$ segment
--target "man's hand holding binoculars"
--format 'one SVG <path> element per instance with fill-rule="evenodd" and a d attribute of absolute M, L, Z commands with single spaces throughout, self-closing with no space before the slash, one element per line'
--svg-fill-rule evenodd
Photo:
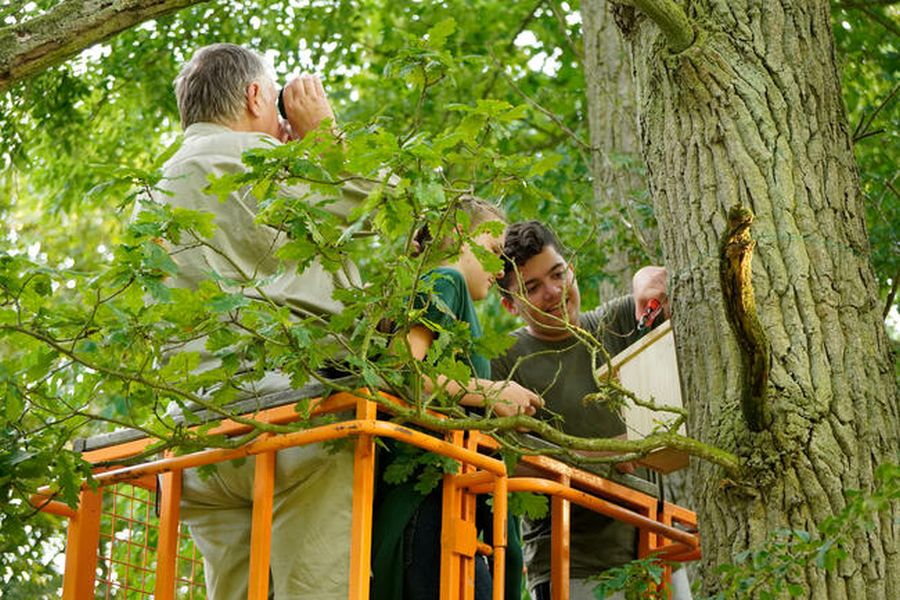
<path fill-rule="evenodd" d="M 282 118 L 287 120 L 287 127 L 283 122 L 282 133 L 282 141 L 301 139 L 318 127 L 323 120 L 330 119 L 334 123 L 335 117 L 321 82 L 317 76 L 306 74 L 292 80 L 279 92 L 278 108 Z"/>

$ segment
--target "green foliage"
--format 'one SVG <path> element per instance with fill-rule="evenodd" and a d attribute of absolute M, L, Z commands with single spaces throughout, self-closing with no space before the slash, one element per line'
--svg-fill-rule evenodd
<path fill-rule="evenodd" d="M 429 452 L 423 452 L 415 447 L 404 444 L 390 444 L 391 453 L 385 457 L 391 462 L 384 470 L 383 478 L 388 483 L 396 485 L 415 479 L 414 489 L 424 496 L 428 494 L 438 486 L 444 474 L 456 473 L 459 468 L 459 463 L 451 458 Z"/>
<path fill-rule="evenodd" d="M 900 9 L 895 4 L 834 2 L 832 20 L 835 39 L 841 61 L 842 85 L 860 173 L 860 182 L 865 201 L 873 263 L 883 297 L 900 278 L 900 239 L 898 235 L 900 219 L 900 184 L 897 167 L 897 149 L 900 145 L 900 39 Z M 893 301 L 895 307 L 899 301 L 896 296 Z"/>
<path fill-rule="evenodd" d="M 594 205 L 585 155 L 571 133 L 586 140 L 584 81 L 579 53 L 580 24 L 571 9 L 557 4 L 459 0 L 440 3 L 327 1 L 298 5 L 282 3 L 207 3 L 131 29 L 80 57 L 15 86 L 0 102 L 0 165 L 0 459 L 0 576 L 4 598 L 50 596 L 59 582 L 45 558 L 58 539 L 58 520 L 35 512 L 27 500 L 36 487 L 50 484 L 71 505 L 88 468 L 70 448 L 71 440 L 120 427 L 137 428 L 177 451 L 234 443 L 175 425 L 165 413 L 170 404 L 180 406 L 191 421 L 198 404 L 217 412 L 268 369 L 282 369 L 297 387 L 317 377 L 318 369 L 339 353 L 362 381 L 400 393 L 416 407 L 461 416 L 452 397 L 422 394 L 421 376 L 465 377 L 458 351 L 473 345 L 465 327 L 446 327 L 425 363 L 412 362 L 402 336 L 382 334 L 376 325 L 391 321 L 400 335 L 418 316 L 410 300 L 423 291 L 420 275 L 453 253 L 468 238 L 453 232 L 458 219 L 454 203 L 465 192 L 502 202 L 511 219 L 543 218 L 575 252 L 586 308 L 596 303 L 607 255 L 623 251 L 635 265 L 657 257 L 637 240 L 635 230 L 655 226 L 646 190 L 635 189 L 630 200 L 635 223 L 627 224 L 614 207 Z M 212 216 L 144 201 L 135 214 L 135 198 L 146 198 L 159 182 L 160 167 L 179 145 L 179 125 L 171 81 L 181 63 L 199 47 L 225 39 L 267 52 L 280 79 L 305 70 L 322 74 L 343 131 L 342 141 L 316 134 L 301 142 L 247 153 L 248 172 L 210 182 L 217 194 L 248 185 L 261 203 L 260 222 L 277 225 L 291 236 L 277 256 L 291 269 L 317 258 L 334 272 L 349 258 L 360 266 L 366 285 L 340 294 L 345 310 L 331 317 L 293 315 L 288 309 L 235 293 L 236 283 L 216 272 L 196 290 L 170 289 L 165 282 L 177 269 L 167 250 L 180 240 L 209 237 L 214 228 Z M 864 131 L 887 130 L 856 145 L 869 204 L 876 268 L 883 288 L 896 271 L 896 202 L 891 202 L 897 102 L 881 109 Z M 840 9 L 853 27 L 834 30 L 840 47 L 847 57 L 844 83 L 854 124 L 871 115 L 896 81 L 896 44 L 860 11 Z M 372 188 L 347 224 L 332 217 L 327 204 L 349 172 Z M 509 341 L 501 334 L 513 324 L 494 298 L 480 306 L 487 334 L 473 346 L 488 356 L 500 353 Z M 424 224 L 453 241 L 450 251 L 411 257 L 411 233 Z M 203 374 L 193 372 L 197 354 L 162 352 L 202 337 L 220 364 Z M 273 194 L 279 185 L 305 184 L 326 201 L 314 204 Z M 24 19 L 56 3 L 43 0 L 0 13 L 7 19 Z M 642 175 L 642 166 L 630 156 L 610 155 L 622 172 Z M 429 464 L 432 483 L 451 464 Z M 875 7 L 881 17 L 897 19 L 894 7 Z M 198 393 L 222 381 L 231 381 L 206 398 Z M 494 256 L 478 253 L 485 266 L 496 267 Z M 394 186 L 385 185 L 386 171 L 397 176 Z M 531 499 L 522 510 L 537 510 Z"/>
<path fill-rule="evenodd" d="M 547 516 L 549 511 L 549 503 L 548 498 L 544 495 L 528 492 L 514 492 L 509 494 L 508 505 L 509 514 L 518 517 L 524 517 L 535 520 L 543 518 Z"/>
<path fill-rule="evenodd" d="M 78 488 L 88 476 L 87 466 L 68 448 L 72 439 L 121 427 L 138 428 L 178 452 L 239 442 L 176 426 L 166 414 L 172 404 L 181 408 L 190 423 L 199 407 L 228 414 L 223 407 L 268 370 L 281 369 L 297 387 L 317 377 L 317 371 L 338 353 L 369 386 L 390 388 L 417 405 L 462 417 L 454 399 L 445 393 L 424 397 L 419 384 L 423 375 L 467 381 L 469 367 L 458 359 L 460 350 L 473 346 L 467 329 L 457 322 L 446 326 L 423 364 L 411 360 L 402 335 L 383 335 L 375 325 L 387 319 L 401 332 L 419 317 L 410 300 L 428 291 L 419 276 L 454 253 L 479 230 L 458 232 L 457 198 L 471 192 L 497 200 L 510 193 L 525 198 L 546 194 L 539 184 L 558 160 L 544 160 L 538 168 L 531 147 L 545 142 L 546 134 L 525 134 L 537 116 L 497 81 L 474 97 L 471 89 L 484 83 L 471 65 L 489 66 L 482 33 L 461 28 L 443 7 L 410 22 L 408 7 L 385 8 L 385 19 L 405 23 L 410 28 L 382 27 L 334 4 L 304 9 L 306 22 L 324 25 L 311 45 L 319 51 L 336 32 L 338 18 L 346 18 L 334 53 L 311 53 L 341 72 L 331 61 L 343 54 L 344 66 L 357 68 L 355 75 L 334 75 L 327 85 L 348 118 L 341 119 L 344 134 L 339 142 L 323 131 L 297 143 L 246 153 L 247 172 L 210 181 L 210 190 L 221 195 L 246 185 L 259 200 L 261 222 L 279 227 L 290 236 L 278 255 L 287 268 L 302 268 L 314 258 L 335 272 L 349 259 L 360 265 L 367 286 L 339 293 L 346 309 L 334 316 L 298 315 L 263 299 L 255 301 L 235 290 L 262 285 L 264 281 L 235 282 L 216 272 L 195 291 L 166 286 L 178 268 L 169 251 L 175 244 L 206 239 L 214 230 L 212 216 L 148 201 L 160 180 L 159 167 L 177 148 L 175 112 L 168 83 L 189 51 L 231 30 L 235 40 L 258 44 L 242 13 L 233 6 L 200 7 L 110 40 L 107 60 L 60 67 L 17 87 L 24 98 L 3 115 L 2 126 L 16 131 L 3 155 L 7 168 L 1 179 L 4 222 L 14 226 L 0 237 L 0 383 L 4 391 L 2 462 L 3 522 L 2 570 L 11 574 L 41 558 L 39 546 L 19 555 L 24 524 L 40 524 L 51 536 L 52 522 L 35 516 L 27 498 L 40 485 L 50 485 L 64 502 L 75 505 Z M 348 172 L 372 190 L 347 224 L 337 219 L 328 209 Z M 452 243 L 446 252 L 437 247 L 414 259 L 410 252 L 411 233 L 424 224 Z M 411 460 L 423 492 L 456 465 L 423 457 Z M 278 20 L 265 24 L 268 44 L 284 53 L 279 72 L 300 67 L 292 41 L 274 29 Z M 172 350 L 201 337 L 220 362 L 214 369 L 197 374 L 198 352 Z M 307 185 L 320 201 L 287 198 L 273 192 L 282 185 Z M 493 356 L 509 342 L 490 328 L 477 349 Z M 497 28 L 502 56 L 516 56 L 507 29 Z M 378 52 L 348 36 L 354 29 L 361 39 L 382 37 Z M 360 99 L 349 105 L 341 85 L 350 81 Z M 402 460 L 389 473 L 396 479 L 410 475 Z M 495 256 L 480 252 L 479 257 L 491 270 L 498 267 Z M 148 68 L 138 69 L 132 54 L 138 45 Z M 395 175 L 394 186 L 385 185 L 385 172 Z M 472 26 L 472 11 L 459 12 Z"/>
<path fill-rule="evenodd" d="M 12 548 L 24 559 L 34 558 L 28 561 L 28 571 L 9 572 L 15 563 L 10 564 L 12 559 L 7 559 L 0 586 L 4 598 L 19 600 L 31 600 L 37 598 L 52 598 L 59 597 L 58 591 L 61 587 L 62 579 L 58 564 L 65 550 L 63 538 L 57 533 L 60 528 L 60 518 L 41 513 L 26 521 L 7 517 L 4 513 L 0 527 L 0 539 L 4 540 L 3 549 Z"/>
<path fill-rule="evenodd" d="M 615 593 L 620 592 L 624 593 L 626 599 L 631 600 L 654 598 L 667 598 L 667 590 L 663 583 L 664 568 L 658 559 L 651 556 L 646 558 L 634 560 L 620 567 L 608 570 L 595 578 L 597 585 L 593 591 L 595 598 L 601 600 Z"/>
<path fill-rule="evenodd" d="M 900 500 L 900 466 L 893 464 L 883 464 L 876 471 L 877 488 L 870 494 L 852 490 L 846 493 L 846 504 L 841 512 L 826 519 L 819 525 L 818 536 L 800 530 L 779 530 L 772 533 L 762 547 L 740 553 L 732 565 L 722 565 L 718 568 L 723 588 L 714 598 L 718 600 L 733 598 L 776 598 L 786 594 L 791 597 L 805 597 L 808 591 L 800 582 L 804 581 L 804 571 L 811 566 L 826 570 L 834 570 L 847 555 L 845 545 L 854 536 L 866 530 L 880 514 L 885 513 Z"/>

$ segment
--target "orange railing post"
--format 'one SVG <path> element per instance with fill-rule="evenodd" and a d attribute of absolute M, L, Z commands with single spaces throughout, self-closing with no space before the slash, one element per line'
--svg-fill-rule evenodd
<path fill-rule="evenodd" d="M 322 412 L 339 412 L 355 407 L 356 419 L 275 435 L 264 435 L 236 449 L 208 449 L 188 455 L 166 457 L 94 474 L 99 491 L 84 488 L 77 511 L 52 500 L 51 490 L 40 490 L 31 500 L 38 508 L 70 518 L 63 593 L 63 600 L 93 598 L 98 581 L 97 568 L 101 538 L 106 549 L 106 528 L 101 536 L 102 499 L 107 498 L 105 518 L 112 522 L 109 545 L 121 542 L 129 545 L 123 559 L 110 549 L 110 563 L 125 572 L 112 573 L 106 584 L 110 589 L 144 591 L 149 534 L 153 526 L 152 503 L 132 495 L 122 499 L 143 503 L 145 515 L 120 517 L 116 511 L 117 482 L 153 490 L 157 474 L 163 478 L 156 553 L 156 578 L 154 596 L 159 600 L 172 600 L 175 595 L 179 541 L 181 473 L 186 469 L 243 457 L 256 456 L 248 589 L 248 600 L 264 600 L 268 596 L 276 460 L 278 450 L 355 436 L 349 600 L 367 600 L 369 593 L 371 533 L 375 478 L 375 437 L 386 437 L 449 457 L 462 463 L 458 473 L 444 475 L 442 495 L 440 581 L 440 600 L 471 600 L 474 595 L 476 552 L 494 556 L 494 600 L 501 600 L 505 594 L 508 533 L 507 492 L 527 491 L 551 495 L 552 538 L 551 593 L 558 600 L 569 597 L 570 571 L 570 510 L 573 503 L 640 528 L 640 557 L 657 550 L 661 559 L 680 561 L 696 560 L 701 555 L 694 512 L 668 503 L 660 504 L 656 497 L 545 456 L 524 456 L 520 464 L 541 476 L 510 477 L 503 462 L 495 457 L 499 442 L 476 431 L 451 431 L 442 438 L 378 419 L 378 405 L 357 394 L 341 392 L 326 399 L 313 401 Z M 98 444 L 83 456 L 90 461 L 114 461 L 133 456 L 145 449 L 148 441 L 134 441 L 113 445 Z M 493 494 L 493 548 L 477 541 L 476 519 L 479 494 Z M 255 418 L 282 424 L 297 419 L 293 407 L 278 407 L 256 413 Z M 246 425 L 225 422 L 217 433 L 240 435 Z M 119 538 L 118 532 L 127 534 L 138 530 L 137 542 Z M 140 564 L 131 562 L 131 544 L 139 549 Z M 131 576 L 140 577 L 139 587 L 128 587 Z M 128 522 L 126 529 L 116 528 L 116 518 Z"/>
<path fill-rule="evenodd" d="M 643 528 L 639 530 L 638 543 L 638 554 L 639 558 L 644 558 L 659 548 L 661 542 L 660 537 L 654 532 Z M 658 510 L 655 503 L 651 506 L 642 507 L 642 511 L 644 515 L 653 520 L 658 520 Z"/>
<path fill-rule="evenodd" d="M 271 548 L 272 518 L 276 452 L 270 451 L 257 455 L 255 461 L 253 500 L 249 573 L 248 600 L 266 600 L 268 596 L 270 558 Z"/>
<path fill-rule="evenodd" d="M 470 550 L 468 543 L 464 553 L 459 555 L 461 568 L 462 598 L 466 600 L 473 600 L 475 592 L 476 562 L 478 549 L 480 544 L 477 539 L 477 520 L 478 500 L 477 495 L 470 493 L 463 482 L 463 477 L 478 477 L 489 476 L 491 480 L 493 477 L 483 471 L 479 471 L 475 466 L 464 462 L 461 468 L 461 476 L 454 479 L 459 488 L 462 503 L 462 522 L 466 524 L 466 530 L 470 536 L 475 535 L 475 548 Z M 465 447 L 470 452 L 477 453 L 479 449 L 479 438 L 480 432 L 463 432 Z"/>
<path fill-rule="evenodd" d="M 493 506 L 493 600 L 503 600 L 505 596 L 506 550 L 508 543 L 508 528 L 507 523 L 508 515 L 507 490 L 508 480 L 506 476 L 496 477 L 494 484 Z"/>
<path fill-rule="evenodd" d="M 448 474 L 443 477 L 441 543 L 440 600 L 471 600 L 474 596 L 474 557 L 477 545 L 477 537 L 474 510 L 467 510 L 466 492 L 459 484 L 459 475 Z M 449 441 L 456 446 L 463 446 L 464 431 L 453 431 L 448 434 Z"/>
<path fill-rule="evenodd" d="M 559 496 L 552 496 L 551 501 L 551 598 L 565 600 L 569 598 L 570 569 L 570 551 L 571 505 L 569 500 Z M 559 483 L 567 487 L 571 484 L 568 474 L 560 474 L 557 479 Z"/>
<path fill-rule="evenodd" d="M 375 447 L 374 437 L 370 435 L 359 435 L 356 440 L 354 461 L 351 539 L 349 600 L 366 600 L 369 596 L 369 579 L 371 558 L 372 528 L 374 493 Z M 377 416 L 377 404 L 360 398 L 357 405 L 356 416 L 359 420 L 375 420 Z"/>
<path fill-rule="evenodd" d="M 94 597 L 94 586 L 97 566 L 102 502 L 102 493 L 100 489 L 96 491 L 87 488 L 81 492 L 79 504 L 76 514 L 69 522 L 67 538 L 67 546 L 63 592 L 62 600 L 81 600 Z"/>
<path fill-rule="evenodd" d="M 175 583 L 179 536 L 180 506 L 182 487 L 182 470 L 174 470 L 161 476 L 161 493 L 159 529 L 157 552 L 156 580 L 154 594 L 156 600 L 174 600 Z"/>

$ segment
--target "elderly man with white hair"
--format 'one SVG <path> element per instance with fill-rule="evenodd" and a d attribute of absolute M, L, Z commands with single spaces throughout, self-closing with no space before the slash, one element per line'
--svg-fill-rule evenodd
<path fill-rule="evenodd" d="M 356 272 L 350 264 L 342 273 L 330 274 L 316 261 L 301 272 L 276 260 L 275 253 L 286 240 L 283 231 L 256 222 L 257 200 L 249 190 L 236 190 L 223 199 L 206 191 L 210 178 L 246 170 L 241 157 L 246 150 L 275 146 L 294 137 L 302 137 L 334 115 L 319 79 L 308 75 L 293 80 L 283 89 L 282 100 L 286 121 L 279 118 L 279 93 L 264 59 L 256 52 L 231 44 L 216 44 L 199 49 L 175 78 L 175 91 L 184 131 L 184 142 L 163 168 L 162 190 L 153 200 L 178 207 L 213 213 L 216 230 L 207 240 L 182 239 L 171 255 L 180 269 L 167 285 L 194 289 L 214 271 L 229 293 L 241 293 L 251 299 L 277 303 L 300 315 L 338 313 L 342 307 L 331 295 L 336 287 L 353 285 Z M 353 457 L 349 450 L 330 452 L 318 444 L 281 450 L 277 455 L 272 530 L 271 575 L 275 596 L 280 599 L 344 600 L 348 594 Z M 221 463 L 212 475 L 203 478 L 194 470 L 184 471 L 181 514 L 204 558 L 208 598 L 216 600 L 235 600 L 247 598 L 254 467 L 253 458 L 240 465 Z M 287 375 L 274 371 L 238 390 L 236 396 L 245 398 L 291 388 Z M 345 188 L 341 198 L 321 206 L 343 217 L 365 195 L 361 189 Z M 199 372 L 219 366 L 219 360 L 207 351 L 203 338 L 180 350 L 200 352 Z M 320 201 L 303 184 L 281 188 L 277 193 L 310 202 Z"/>

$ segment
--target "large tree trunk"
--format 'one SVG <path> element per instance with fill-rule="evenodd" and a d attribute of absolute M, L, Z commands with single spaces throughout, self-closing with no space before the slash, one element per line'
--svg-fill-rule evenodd
<path fill-rule="evenodd" d="M 863 207 L 840 89 L 827 0 L 707 0 L 681 3 L 700 32 L 691 47 L 672 56 L 657 24 L 633 9 L 619 8 L 619 22 L 633 51 L 641 139 L 674 295 L 674 320 L 691 436 L 740 454 L 748 468 L 742 481 L 727 481 L 717 467 L 697 462 L 693 466 L 707 586 L 717 588 L 711 565 L 734 561 L 737 552 L 759 545 L 772 530 L 786 528 L 815 531 L 817 524 L 844 508 L 846 489 L 872 490 L 875 467 L 898 457 L 898 394 L 870 262 Z M 741 354 L 724 309 L 719 254 L 728 209 L 740 203 L 757 215 L 750 231 L 758 243 L 752 263 L 754 297 L 771 356 L 767 404 L 760 432 L 752 432 L 741 412 Z M 803 582 L 813 598 L 900 598 L 897 506 L 870 530 L 854 538 L 840 567 L 828 573 L 809 567 Z"/>

